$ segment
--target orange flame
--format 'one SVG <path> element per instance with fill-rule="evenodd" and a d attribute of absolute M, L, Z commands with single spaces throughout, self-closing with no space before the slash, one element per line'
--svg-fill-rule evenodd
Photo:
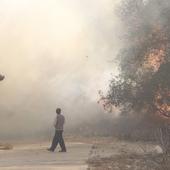
<path fill-rule="evenodd" d="M 155 72 L 157 72 L 159 69 L 162 63 L 163 64 L 165 61 L 165 56 L 166 56 L 165 52 L 165 48 L 163 47 L 160 49 L 154 49 L 149 52 L 146 56 L 146 58 L 145 56 L 146 60 L 144 64 L 144 68 L 149 69 L 151 69 Z"/>
<path fill-rule="evenodd" d="M 156 94 L 155 96 L 155 100 L 154 103 L 157 109 L 157 112 L 156 113 L 161 117 L 166 119 L 170 119 L 170 91 L 167 89 L 164 90 L 164 91 L 160 89 L 159 89 Z"/>

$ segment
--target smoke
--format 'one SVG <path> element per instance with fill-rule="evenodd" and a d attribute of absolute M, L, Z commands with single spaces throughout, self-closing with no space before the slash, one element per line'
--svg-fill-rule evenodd
<path fill-rule="evenodd" d="M 118 37 L 121 27 L 118 19 L 114 14 L 114 9 L 119 0 L 113 2 L 112 0 L 88 0 L 84 1 L 78 0 L 53 0 L 49 1 L 45 0 L 4 0 L 0 2 L 0 63 L 1 73 L 5 75 L 6 79 L 0 84 L 0 117 L 0 137 L 8 138 L 29 136 L 36 136 L 40 133 L 49 132 L 52 127 L 56 107 L 61 107 L 67 119 L 67 128 L 89 119 L 96 119 L 98 113 L 102 113 L 101 107 L 96 104 L 98 97 L 98 90 L 107 91 L 107 87 L 108 81 L 111 77 L 111 73 L 116 74 L 117 71 L 115 62 L 113 62 L 118 50 L 121 45 L 121 41 Z"/>

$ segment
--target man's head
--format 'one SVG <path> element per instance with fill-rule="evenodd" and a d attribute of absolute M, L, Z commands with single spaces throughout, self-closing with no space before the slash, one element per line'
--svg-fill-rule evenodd
<path fill-rule="evenodd" d="M 61 109 L 59 108 L 57 108 L 56 111 L 57 114 L 61 114 Z"/>

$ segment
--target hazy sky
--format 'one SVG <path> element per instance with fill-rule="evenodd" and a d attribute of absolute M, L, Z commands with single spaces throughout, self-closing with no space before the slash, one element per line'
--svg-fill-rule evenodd
<path fill-rule="evenodd" d="M 0 129 L 15 130 L 21 129 L 24 130 L 39 129 L 43 126 L 48 127 L 54 115 L 55 107 L 62 107 L 66 113 L 67 117 L 72 118 L 72 122 L 76 117 L 82 117 L 85 115 L 94 113 L 86 113 L 85 108 L 83 114 L 81 108 L 82 104 L 86 108 L 92 102 L 96 103 L 98 98 L 98 90 L 106 90 L 111 73 L 116 73 L 114 58 L 119 48 L 121 43 L 118 36 L 121 28 L 118 18 L 114 15 L 114 7 L 120 0 L 14 0 L 0 0 L 0 70 L 2 74 L 6 75 L 5 81 L 1 82 L 0 89 L 0 114 L 2 118 L 0 124 Z M 10 126 L 6 126 L 6 122 L 10 122 Z"/>

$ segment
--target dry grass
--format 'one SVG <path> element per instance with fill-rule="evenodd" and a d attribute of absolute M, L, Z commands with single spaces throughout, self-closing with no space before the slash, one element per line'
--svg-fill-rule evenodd
<path fill-rule="evenodd" d="M 151 154 L 139 155 L 135 154 L 127 155 L 129 154 L 125 154 L 123 155 L 116 155 L 112 157 L 106 158 L 98 158 L 92 159 L 88 161 L 89 166 L 88 170 L 169 170 L 170 168 L 170 157 L 167 156 L 168 155 L 158 154 L 153 155 Z M 165 158 L 166 157 L 166 160 Z"/>

